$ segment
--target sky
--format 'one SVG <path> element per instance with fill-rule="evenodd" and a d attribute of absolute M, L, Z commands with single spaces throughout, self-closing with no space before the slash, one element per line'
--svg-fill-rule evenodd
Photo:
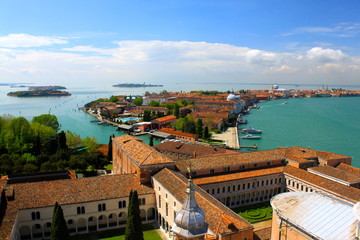
<path fill-rule="evenodd" d="M 118 0 L 0 0 L 0 83 L 28 83 L 74 85 L 94 84 L 141 83 L 165 84 L 170 82 L 183 83 L 274 83 L 340 85 L 338 84 L 360 85 L 360 0 L 216 0 L 134 0 L 130 1 Z"/>

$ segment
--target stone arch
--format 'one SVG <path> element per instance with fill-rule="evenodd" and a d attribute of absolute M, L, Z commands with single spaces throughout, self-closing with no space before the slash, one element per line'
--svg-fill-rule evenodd
<path fill-rule="evenodd" d="M 45 223 L 43 227 L 44 231 L 44 235 L 45 237 L 49 237 L 51 232 L 51 222 L 46 222 L 48 223 Z"/>
<path fill-rule="evenodd" d="M 142 209 L 140 211 L 140 216 L 143 221 L 145 221 L 147 217 L 146 216 L 146 210 Z"/>
<path fill-rule="evenodd" d="M 35 238 L 42 238 L 43 236 L 42 228 L 40 224 L 34 224 L 32 227 L 31 232 L 32 230 L 32 237 Z"/>
<path fill-rule="evenodd" d="M 118 216 L 118 223 L 119 225 L 126 224 L 127 217 L 127 213 L 125 212 L 120 212 Z"/>
<path fill-rule="evenodd" d="M 100 217 L 99 215 L 98 222 L 98 227 L 101 228 L 107 228 L 107 220 L 108 220 L 106 215 L 101 215 Z"/>
<path fill-rule="evenodd" d="M 109 215 L 108 218 L 108 223 L 109 227 L 117 226 L 117 218 L 116 214 L 113 213 Z"/>
<path fill-rule="evenodd" d="M 147 218 L 148 220 L 152 220 L 155 219 L 155 209 L 153 208 L 149 208 L 147 211 Z"/>
<path fill-rule="evenodd" d="M 97 231 L 97 217 L 93 216 L 92 216 L 88 218 L 88 231 Z"/>
<path fill-rule="evenodd" d="M 87 224 L 85 219 L 83 218 L 81 218 L 77 220 L 77 232 L 83 232 L 87 230 Z"/>
<path fill-rule="evenodd" d="M 28 225 L 24 225 L 20 227 L 19 231 L 21 239 L 31 239 L 31 230 L 29 226 Z"/>
<path fill-rule="evenodd" d="M 68 221 L 67 219 L 67 226 L 70 234 L 71 233 L 75 233 L 76 231 L 76 225 L 74 220 L 73 219 L 69 219 Z"/>

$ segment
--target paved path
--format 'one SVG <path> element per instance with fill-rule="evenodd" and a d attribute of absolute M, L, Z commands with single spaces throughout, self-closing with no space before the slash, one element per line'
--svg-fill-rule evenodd
<path fill-rule="evenodd" d="M 239 141 L 238 132 L 237 127 L 229 127 L 225 132 L 218 134 L 214 134 L 213 133 L 212 138 L 218 140 L 223 140 L 229 148 L 234 149 L 238 149 L 240 148 Z"/>

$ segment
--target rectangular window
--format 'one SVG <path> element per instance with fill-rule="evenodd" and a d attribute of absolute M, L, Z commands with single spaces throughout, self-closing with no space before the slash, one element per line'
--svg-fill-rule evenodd
<path fill-rule="evenodd" d="M 210 169 L 210 174 L 214 174 L 215 170 L 214 172 L 214 169 Z"/>
<path fill-rule="evenodd" d="M 166 201 L 166 216 L 168 216 L 168 203 Z"/>
<path fill-rule="evenodd" d="M 159 203 L 157 204 L 159 204 L 159 208 L 161 208 L 161 195 L 159 195 L 158 199 Z"/>
<path fill-rule="evenodd" d="M 222 192 L 225 193 L 225 187 L 223 187 Z"/>

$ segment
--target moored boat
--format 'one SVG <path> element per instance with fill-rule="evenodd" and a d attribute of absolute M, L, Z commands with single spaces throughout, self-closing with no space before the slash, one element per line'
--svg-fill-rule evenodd
<path fill-rule="evenodd" d="M 254 136 L 250 134 L 246 134 L 245 136 L 241 136 L 241 139 L 259 139 L 262 137 L 258 136 Z"/>
<path fill-rule="evenodd" d="M 241 130 L 241 132 L 251 134 L 261 134 L 262 132 L 262 130 L 257 130 L 253 128 L 248 127 L 250 128 L 245 128 Z"/>

